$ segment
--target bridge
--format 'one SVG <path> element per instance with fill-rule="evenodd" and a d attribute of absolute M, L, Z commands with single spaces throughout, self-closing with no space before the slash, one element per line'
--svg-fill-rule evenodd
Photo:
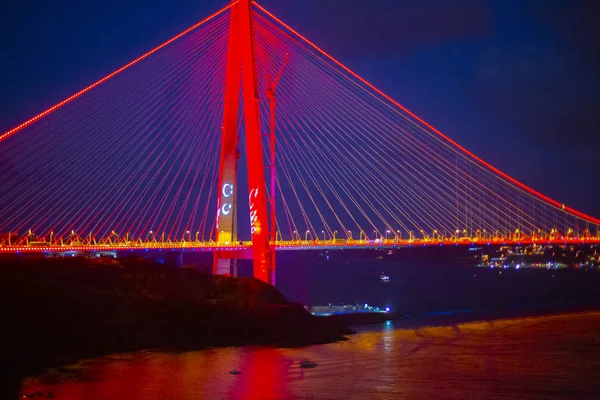
<path fill-rule="evenodd" d="M 0 135 L 0 254 L 22 253 L 140 251 L 148 250 L 213 252 L 215 273 L 231 273 L 238 259 L 252 259 L 256 278 L 275 284 L 276 251 L 297 250 L 447 246 L 600 244 L 600 220 L 553 200 L 490 165 L 397 102 L 254 1 L 234 0 L 222 9 L 76 93 Z"/>

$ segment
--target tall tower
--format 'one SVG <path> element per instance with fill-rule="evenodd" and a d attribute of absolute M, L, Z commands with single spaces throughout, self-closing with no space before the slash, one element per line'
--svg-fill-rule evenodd
<path fill-rule="evenodd" d="M 225 87 L 224 112 L 222 131 L 220 163 L 220 171 L 216 233 L 217 240 L 221 243 L 237 242 L 237 163 L 239 158 L 238 113 L 240 106 L 240 90 L 243 97 L 243 116 L 245 128 L 248 169 L 249 212 L 252 242 L 252 256 L 255 278 L 275 285 L 275 272 L 270 250 L 264 163 L 262 149 L 262 143 L 256 75 L 254 59 L 254 45 L 253 41 L 250 0 L 232 0 L 227 67 Z M 236 252 L 215 252 L 214 261 L 214 274 L 227 274 L 236 269 L 236 259 L 246 257 Z"/>

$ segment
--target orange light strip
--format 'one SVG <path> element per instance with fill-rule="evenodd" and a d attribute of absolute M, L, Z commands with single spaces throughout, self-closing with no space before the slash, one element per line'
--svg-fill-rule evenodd
<path fill-rule="evenodd" d="M 263 12 L 295 35 L 307 44 L 348 73 L 373 90 L 378 94 L 395 105 L 447 141 L 483 165 L 518 187 L 556 207 L 562 209 L 566 212 L 595 224 L 600 224 L 600 219 L 598 219 L 566 206 L 540 193 L 511 177 L 485 161 L 457 143 L 403 106 L 388 95 L 383 92 L 349 68 L 323 50 L 278 18 L 256 2 L 252 3 Z"/>
<path fill-rule="evenodd" d="M 454 246 L 482 246 L 493 245 L 497 246 L 516 245 L 561 245 L 600 244 L 600 238 L 596 237 L 587 237 L 589 238 L 539 239 L 526 238 L 522 239 L 494 238 L 485 240 L 479 238 L 465 241 L 459 241 L 448 239 L 440 240 L 386 241 L 382 242 L 362 241 L 357 241 L 342 243 L 332 243 L 316 241 L 307 241 L 276 243 L 276 250 L 314 250 L 331 248 L 342 249 L 365 248 L 394 248 L 417 247 Z M 251 249 L 251 245 L 234 246 L 228 245 L 206 245 L 184 246 L 174 243 L 151 246 L 105 246 L 101 245 L 81 246 L 59 246 L 37 247 L 21 246 L 0 247 L 0 253 L 15 253 L 26 252 L 33 253 L 83 251 L 139 251 L 146 250 L 197 251 L 234 251 Z"/>
<path fill-rule="evenodd" d="M 163 43 L 127 64 L 106 76 L 55 105 L 8 131 L 0 135 L 0 141 L 1 141 L 9 137 L 63 106 L 73 100 L 77 98 L 132 66 L 175 41 L 189 33 L 197 28 L 230 8 L 238 2 L 236 1 L 214 13 Z"/>

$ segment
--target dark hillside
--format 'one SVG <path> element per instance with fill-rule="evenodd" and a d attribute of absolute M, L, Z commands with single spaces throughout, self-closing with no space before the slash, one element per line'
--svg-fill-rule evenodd
<path fill-rule="evenodd" d="M 272 286 L 251 278 L 240 279 L 203 274 L 189 268 L 177 269 L 136 258 L 116 260 L 106 259 L 56 259 L 11 257 L 0 259 L 0 308 L 6 338 L 3 347 L 6 351 L 2 357 L 3 387 L 14 386 L 22 377 L 37 374 L 50 367 L 68 364 L 82 358 L 94 357 L 110 353 L 134 351 L 144 349 L 194 349 L 216 346 L 265 345 L 292 347 L 341 340 L 348 331 L 314 317 L 299 305 L 290 303 Z"/>

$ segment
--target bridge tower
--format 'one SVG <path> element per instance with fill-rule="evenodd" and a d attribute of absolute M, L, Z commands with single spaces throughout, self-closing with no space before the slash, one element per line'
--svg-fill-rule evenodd
<path fill-rule="evenodd" d="M 218 190 L 218 210 L 216 226 L 216 238 L 219 243 L 230 243 L 237 242 L 237 177 L 239 153 L 238 116 L 241 100 L 243 100 L 243 117 L 245 126 L 248 173 L 249 208 L 252 244 L 252 256 L 254 271 L 254 277 L 275 285 L 275 267 L 269 240 L 269 224 L 267 210 L 267 201 L 265 181 L 265 168 L 262 150 L 262 140 L 259 110 L 259 102 L 254 57 L 254 48 L 251 15 L 251 0 L 232 0 L 225 91 L 220 160 L 220 174 Z M 220 251 L 215 253 L 213 270 L 215 274 L 236 274 L 236 259 L 249 258 L 249 253 Z"/>

